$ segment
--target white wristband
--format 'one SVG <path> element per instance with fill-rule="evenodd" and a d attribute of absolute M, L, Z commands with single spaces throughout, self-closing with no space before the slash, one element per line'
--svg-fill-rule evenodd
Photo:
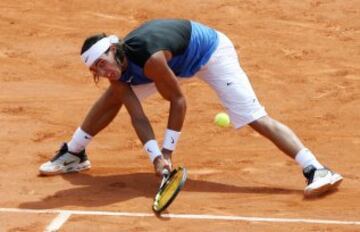
<path fill-rule="evenodd" d="M 176 145 L 179 139 L 181 132 L 176 131 L 169 129 L 167 129 L 165 133 L 163 144 L 163 148 L 168 149 L 166 150 L 174 151 L 176 147 Z"/>
<path fill-rule="evenodd" d="M 144 148 L 146 152 L 146 154 L 147 152 L 152 163 L 154 161 L 156 157 L 161 156 L 161 152 L 158 145 L 157 141 L 153 139 L 154 140 L 150 140 L 145 143 Z"/>

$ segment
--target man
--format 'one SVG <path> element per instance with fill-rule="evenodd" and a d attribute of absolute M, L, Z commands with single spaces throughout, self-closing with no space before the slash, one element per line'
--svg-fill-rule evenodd
<path fill-rule="evenodd" d="M 85 41 L 81 51 L 81 57 L 83 61 L 93 74 L 96 81 L 101 77 L 107 78 L 111 84 L 91 109 L 81 126 L 75 132 L 70 142 L 64 144 L 52 160 L 41 165 L 40 174 L 49 175 L 78 171 L 90 168 L 90 163 L 86 156 L 85 149 L 91 139 L 111 122 L 123 104 L 129 113 L 134 128 L 158 174 L 165 169 L 171 170 L 171 156 L 179 139 L 184 120 L 186 109 L 186 102 L 182 91 L 178 83 L 178 78 L 188 78 L 197 75 L 214 89 L 229 114 L 235 129 L 248 125 L 275 144 L 281 150 L 296 161 L 301 167 L 308 182 L 304 192 L 306 196 L 312 196 L 324 193 L 337 187 L 342 180 L 342 176 L 324 167 L 315 157 L 313 153 L 305 147 L 293 131 L 283 124 L 271 118 L 259 102 L 246 75 L 240 66 L 235 48 L 231 42 L 224 34 L 199 23 L 187 20 L 154 20 L 145 23 L 128 34 L 122 41 L 115 36 L 107 36 L 103 34 L 92 36 Z M 157 91 L 170 103 L 169 118 L 161 151 L 159 147 L 148 119 L 143 111 L 140 100 Z"/>

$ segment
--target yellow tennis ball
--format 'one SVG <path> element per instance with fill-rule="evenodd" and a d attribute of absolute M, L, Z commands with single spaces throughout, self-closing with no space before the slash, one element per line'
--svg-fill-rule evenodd
<path fill-rule="evenodd" d="M 214 121 L 216 125 L 220 126 L 221 127 L 228 127 L 230 124 L 230 119 L 228 115 L 229 114 L 227 114 L 223 112 L 216 114 Z"/>

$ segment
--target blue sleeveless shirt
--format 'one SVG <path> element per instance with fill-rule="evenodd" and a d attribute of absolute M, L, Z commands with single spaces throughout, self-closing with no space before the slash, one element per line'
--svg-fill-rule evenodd
<path fill-rule="evenodd" d="M 204 25 L 193 21 L 189 21 L 191 26 L 190 29 L 190 38 L 186 42 L 187 47 L 179 54 L 173 55 L 171 59 L 168 61 L 168 65 L 177 77 L 184 78 L 188 78 L 194 76 L 200 69 L 200 68 L 206 64 L 217 47 L 219 42 L 218 36 L 215 30 Z M 127 69 L 122 74 L 118 80 L 133 85 L 139 85 L 154 82 L 145 76 L 143 66 L 146 61 L 138 62 L 134 59 L 129 58 L 125 51 L 128 63 Z M 146 32 L 145 36 L 151 36 L 151 30 Z M 154 53 L 159 50 L 168 50 L 160 48 L 151 52 Z M 175 43 L 178 41 L 173 41 L 171 42 Z M 149 58 L 152 54 L 148 54 Z"/>

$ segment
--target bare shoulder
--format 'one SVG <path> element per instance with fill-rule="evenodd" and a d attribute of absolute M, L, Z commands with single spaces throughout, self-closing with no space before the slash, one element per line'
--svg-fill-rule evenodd
<path fill-rule="evenodd" d="M 169 68 L 167 62 L 167 61 L 171 59 L 172 56 L 170 51 L 165 50 L 161 50 L 153 54 L 152 55 L 146 62 L 144 66 L 144 71 L 145 75 L 151 79 L 155 80 L 156 78 L 161 76 L 165 74 L 164 73 L 168 72 Z"/>

